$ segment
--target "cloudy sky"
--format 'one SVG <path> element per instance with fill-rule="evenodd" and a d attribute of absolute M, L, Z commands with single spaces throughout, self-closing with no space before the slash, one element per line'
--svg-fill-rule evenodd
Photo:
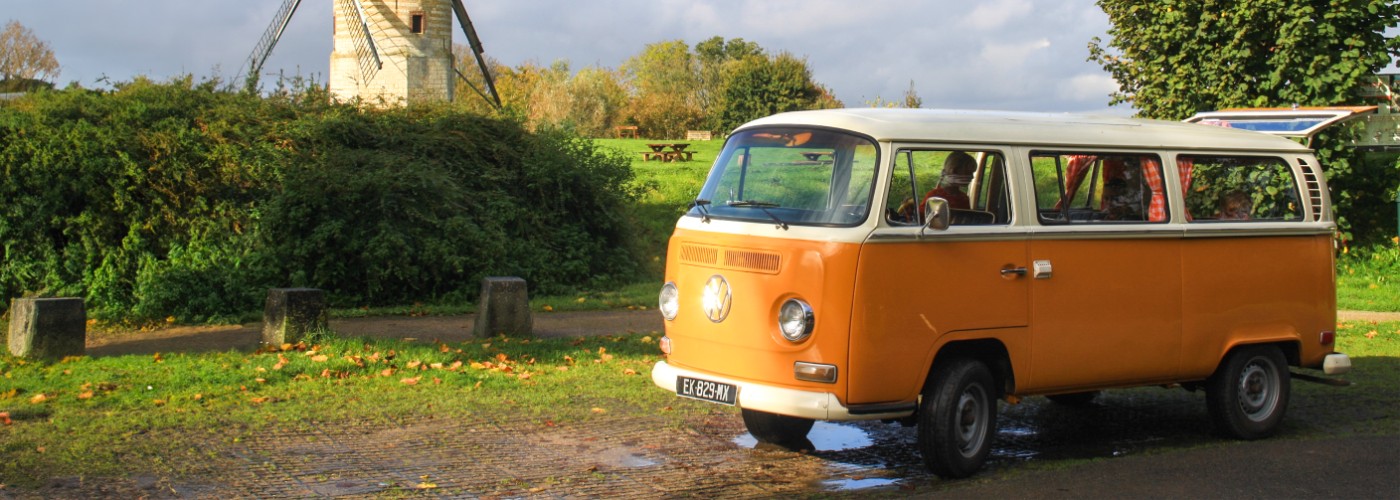
<path fill-rule="evenodd" d="M 530 61 L 545 64 L 566 59 L 575 70 L 587 66 L 617 67 L 649 43 L 680 39 L 691 45 L 714 36 L 752 40 L 771 52 L 786 51 L 807 59 L 816 80 L 830 88 L 848 106 L 862 106 L 878 97 L 898 101 L 912 82 L 925 107 L 1016 110 L 1132 113 L 1128 108 L 1108 108 L 1108 96 L 1117 86 L 1101 68 L 1086 60 L 1089 40 L 1106 36 L 1107 18 L 1092 0 L 746 0 L 612 0 L 605 2 L 578 0 L 463 0 L 489 56 L 511 66 Z M 183 75 L 234 77 L 283 0 L 143 0 L 5 0 L 0 20 L 16 19 L 50 44 L 63 68 L 57 82 L 101 86 L 98 80 L 124 81 L 141 74 L 157 79 Z M 331 0 L 304 0 L 263 73 L 310 76 L 325 82 L 331 45 Z"/>

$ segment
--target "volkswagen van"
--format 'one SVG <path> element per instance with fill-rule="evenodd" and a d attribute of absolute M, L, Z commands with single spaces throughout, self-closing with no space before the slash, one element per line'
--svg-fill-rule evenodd
<path fill-rule="evenodd" d="M 995 437 L 998 404 L 1038 395 L 1065 404 L 1086 403 L 1104 389 L 1153 385 L 1203 390 L 1212 421 L 1224 435 L 1245 439 L 1265 438 L 1277 429 L 1289 403 L 1291 369 L 1338 374 L 1350 369 L 1349 357 L 1335 351 L 1334 224 L 1322 170 L 1310 150 L 1293 141 L 1250 131 L 1128 118 L 1053 114 L 890 109 L 840 109 L 783 113 L 744 124 L 729 136 L 691 208 L 678 221 L 670 241 L 659 309 L 665 318 L 664 359 L 652 369 L 654 383 L 681 396 L 738 407 L 751 434 L 761 442 L 800 447 L 815 420 L 882 419 L 917 425 L 917 446 L 929 470 L 946 477 L 966 477 L 981 468 Z"/>

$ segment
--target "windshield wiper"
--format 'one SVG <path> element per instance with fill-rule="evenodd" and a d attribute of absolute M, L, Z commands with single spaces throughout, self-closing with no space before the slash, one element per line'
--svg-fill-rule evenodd
<path fill-rule="evenodd" d="M 691 206 L 698 209 L 702 218 L 702 222 L 707 223 L 711 222 L 708 210 L 706 207 L 711 204 L 711 200 L 698 198 L 694 199 Z"/>
<path fill-rule="evenodd" d="M 751 207 L 758 208 L 768 215 L 772 220 L 776 222 L 778 228 L 785 230 L 789 229 L 788 224 L 767 209 L 780 206 L 776 203 L 753 200 L 744 200 L 742 201 L 731 201 L 726 204 L 731 207 Z"/>

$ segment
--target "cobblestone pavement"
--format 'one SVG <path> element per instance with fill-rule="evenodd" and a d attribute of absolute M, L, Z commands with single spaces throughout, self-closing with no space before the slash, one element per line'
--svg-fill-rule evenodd
<path fill-rule="evenodd" d="M 525 418 L 495 416 L 464 420 L 429 419 L 388 426 L 313 429 L 259 435 L 236 444 L 220 444 L 215 458 L 192 477 L 58 478 L 37 491 L 0 490 L 4 498 L 307 498 L 736 498 L 878 496 L 1007 496 L 1033 492 L 1038 497 L 1115 494 L 1114 484 L 1134 484 L 1134 496 L 1175 496 L 1204 481 L 1230 481 L 1230 477 L 1198 469 L 1220 470 L 1221 455 L 1246 464 L 1253 460 L 1268 464 L 1275 478 L 1292 479 L 1299 484 L 1237 492 L 1294 491 L 1303 496 L 1328 496 L 1325 483 L 1307 472 L 1327 470 L 1327 481 L 1351 485 L 1353 492 L 1397 493 L 1393 464 L 1400 461 L 1400 447 L 1371 446 L 1364 464 L 1337 471 L 1326 459 L 1331 440 L 1354 446 L 1380 431 L 1393 443 L 1397 429 L 1388 429 L 1400 416 L 1390 397 L 1372 397 L 1375 387 L 1301 389 L 1297 382 L 1282 433 L 1262 445 L 1221 440 L 1212 433 L 1203 395 L 1176 389 L 1145 388 L 1106 392 L 1091 405 L 1073 408 L 1032 397 L 1017 405 L 1002 405 L 997 441 L 986 469 L 972 480 L 944 481 L 925 472 L 915 448 L 915 430 L 888 422 L 818 423 L 810 436 L 814 450 L 804 453 L 755 447 L 734 410 L 723 407 L 678 427 L 660 418 L 620 412 L 579 422 L 541 423 Z M 1400 371 L 1400 360 L 1384 357 L 1363 369 Z M 1036 466 L 1072 459 L 1069 471 Z M 1049 491 L 1036 488 L 1040 483 L 1059 485 Z M 1212 483 L 1220 495 L 1234 490 Z M 1237 488 L 1247 488 L 1250 480 L 1242 477 Z M 1293 453 L 1295 460 L 1277 457 L 1278 453 Z M 1148 478 L 1162 485 L 1140 484 Z M 1098 460 L 1126 456 L 1132 460 Z"/>
<path fill-rule="evenodd" d="M 322 429 L 264 434 L 220 450 L 221 463 L 212 464 L 208 473 L 194 478 L 58 479 L 33 497 L 268 498 L 338 497 L 343 498 L 760 498 L 806 496 L 916 496 L 1006 490 L 1003 478 L 1018 478 L 1027 465 L 1056 460 L 1154 456 L 1154 452 L 1201 446 L 1237 446 L 1212 435 L 1202 396 L 1178 390 L 1141 389 L 1106 393 L 1098 403 L 1083 407 L 1062 406 L 1035 397 L 1018 405 L 1003 405 L 997 443 L 986 470 L 971 480 L 944 481 L 927 473 L 914 449 L 915 431 L 888 422 L 818 423 L 810 436 L 815 450 L 807 453 L 755 448 L 733 411 L 721 410 L 676 429 L 657 417 L 629 416 L 557 424 L 507 420 L 425 420 L 391 427 Z M 1294 413 L 1304 422 L 1286 427 L 1281 438 L 1328 416 L 1325 401 L 1295 400 Z"/>

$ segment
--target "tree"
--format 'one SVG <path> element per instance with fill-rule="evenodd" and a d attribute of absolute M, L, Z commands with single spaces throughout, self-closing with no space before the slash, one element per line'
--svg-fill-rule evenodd
<path fill-rule="evenodd" d="M 916 91 L 914 82 L 912 79 L 908 89 L 904 95 L 904 108 L 922 108 L 922 100 Z"/>
<path fill-rule="evenodd" d="M 621 123 L 623 109 L 627 103 L 627 92 L 619 72 L 599 67 L 589 67 L 581 70 L 570 79 L 570 88 L 572 106 L 569 115 L 578 132 L 586 136 L 597 137 L 606 136 L 612 132 L 613 127 Z"/>
<path fill-rule="evenodd" d="M 1386 27 L 1400 25 L 1400 4 L 1392 0 L 1168 0 L 1149 2 L 1134 0 L 1098 0 L 1098 5 L 1108 14 L 1111 24 L 1108 44 L 1097 38 L 1089 44 L 1090 60 L 1098 62 L 1119 82 L 1120 90 L 1111 95 L 1111 104 L 1129 103 L 1144 117 L 1179 120 L 1201 111 L 1235 107 L 1272 107 L 1346 105 L 1358 103 L 1357 91 L 1400 53 L 1400 39 L 1385 36 Z M 1378 214 L 1394 213 L 1386 189 L 1400 181 L 1393 159 L 1383 166 L 1346 147 L 1351 131 L 1345 129 L 1321 134 L 1311 144 L 1326 167 L 1344 239 L 1356 241 L 1378 241 L 1392 219 Z"/>
<path fill-rule="evenodd" d="M 748 42 L 739 37 L 727 41 L 722 37 L 716 36 L 696 44 L 695 48 L 698 64 L 697 70 L 698 84 L 696 91 L 698 104 L 705 114 L 705 127 L 711 130 L 722 128 L 719 117 L 722 112 L 723 95 L 737 66 L 746 58 L 753 56 L 762 56 L 765 51 L 755 42 Z"/>
<path fill-rule="evenodd" d="M 832 98 L 826 90 L 812 80 L 811 72 L 805 61 L 785 52 L 773 57 L 751 55 L 745 58 L 736 66 L 723 95 L 724 99 L 719 116 L 722 129 L 732 129 L 748 121 L 772 114 L 781 112 L 839 106 L 839 102 Z"/>
<path fill-rule="evenodd" d="M 48 44 L 36 37 L 33 33 L 18 22 L 13 20 L 8 22 L 0 33 L 0 84 L 11 82 L 26 82 L 21 87 L 33 85 L 37 82 L 45 82 L 57 76 L 59 72 L 59 64 Z M 8 83 L 8 85 L 17 85 L 17 83 Z"/>
<path fill-rule="evenodd" d="M 1385 37 L 1386 28 L 1400 23 L 1400 4 L 1390 0 L 1171 0 L 1148 2 L 1131 0 L 1099 0 L 1098 5 L 1108 14 L 1111 24 L 1107 46 L 1097 37 L 1089 44 L 1090 60 L 1100 63 L 1119 82 L 1120 90 L 1112 95 L 1111 104 L 1129 103 L 1145 117 L 1181 120 L 1197 112 L 1232 106 L 1311 106 L 1349 104 L 1355 100 L 1354 90 L 1400 53 L 1400 40 Z"/>
<path fill-rule="evenodd" d="M 687 130 L 695 127 L 700 121 L 701 111 L 695 97 L 697 78 L 693 68 L 693 56 L 687 44 L 680 40 L 647 44 L 642 53 L 627 60 L 622 68 L 632 85 L 633 94 L 628 113 L 645 135 L 652 137 L 680 137 Z"/>

